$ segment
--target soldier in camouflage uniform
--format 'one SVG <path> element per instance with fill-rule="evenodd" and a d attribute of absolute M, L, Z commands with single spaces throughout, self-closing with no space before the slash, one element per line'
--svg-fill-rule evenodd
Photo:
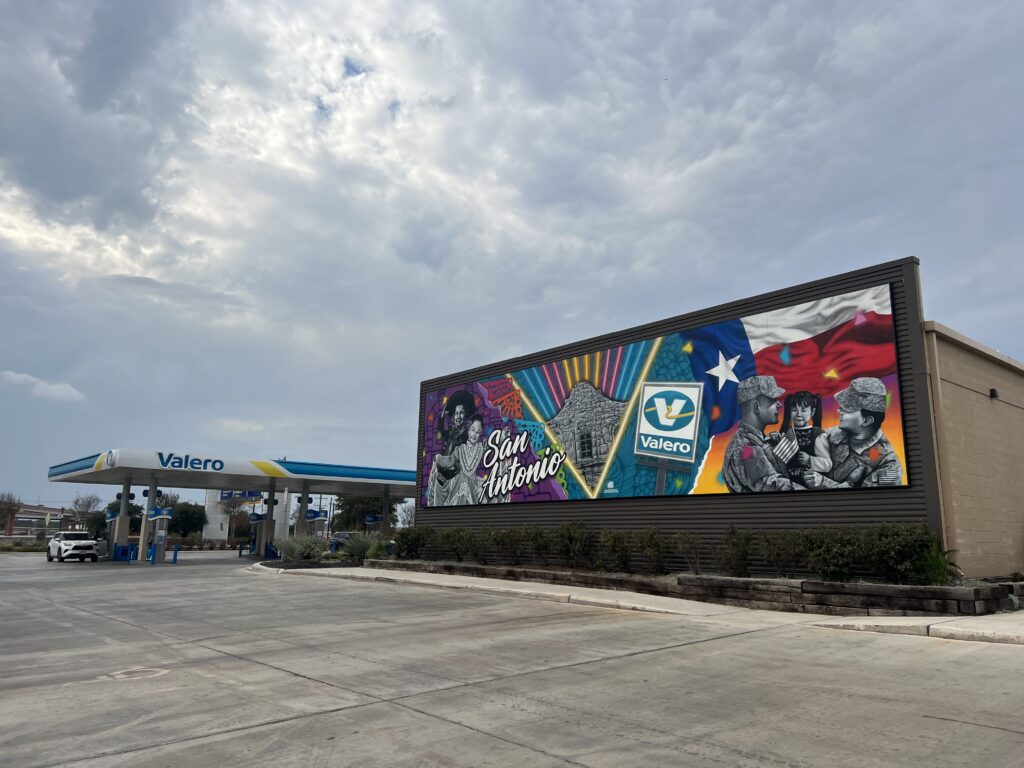
<path fill-rule="evenodd" d="M 754 376 L 740 382 L 737 388 L 737 398 L 742 411 L 741 424 L 726 448 L 722 472 L 723 480 L 731 492 L 740 493 L 791 490 L 804 490 L 803 486 L 791 479 L 787 467 L 788 456 L 782 458 L 774 452 L 779 442 L 764 434 L 765 427 L 778 422 L 779 398 L 785 392 L 771 376 Z"/>
<path fill-rule="evenodd" d="M 826 475 L 811 471 L 805 472 L 803 478 L 808 487 L 852 488 L 898 486 L 902 483 L 903 469 L 893 448 L 881 429 L 886 409 L 886 390 L 882 381 L 876 378 L 865 377 L 854 379 L 848 387 L 835 395 L 840 415 L 840 425 L 828 430 L 828 441 L 833 467 Z"/>

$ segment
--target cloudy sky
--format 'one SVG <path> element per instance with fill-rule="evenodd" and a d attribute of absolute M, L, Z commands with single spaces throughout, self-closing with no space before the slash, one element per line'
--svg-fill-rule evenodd
<path fill-rule="evenodd" d="M 0 30 L 0 484 L 29 502 L 67 503 L 82 486 L 46 483 L 47 466 L 116 446 L 414 468 L 420 380 L 907 255 L 920 257 L 926 315 L 1021 360 L 1024 133 L 1024 8 L 1017 2 L 561 2 L 186 2 L 182 0 L 31 2 L 7 1 Z"/>

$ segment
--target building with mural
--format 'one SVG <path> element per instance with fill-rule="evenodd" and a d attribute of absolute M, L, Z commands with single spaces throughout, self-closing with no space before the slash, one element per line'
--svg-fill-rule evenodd
<path fill-rule="evenodd" d="M 958 501 L 950 467 L 940 479 L 941 454 L 947 441 L 935 419 L 935 371 L 945 335 L 923 324 L 917 259 L 905 259 L 425 382 L 421 385 L 417 521 L 435 525 L 551 524 L 579 520 L 603 527 L 691 530 L 715 540 L 729 527 L 772 528 L 881 522 L 922 522 L 944 536 L 947 546 L 958 545 L 968 566 L 976 553 L 979 571 L 1024 564 L 1024 515 L 1017 524 L 1005 557 L 991 557 L 993 547 L 964 538 L 954 521 Z M 1016 391 L 1024 371 L 1014 368 L 1013 384 L 1004 382 L 1005 392 Z M 1018 412 L 993 427 L 999 433 L 1020 418 Z"/>

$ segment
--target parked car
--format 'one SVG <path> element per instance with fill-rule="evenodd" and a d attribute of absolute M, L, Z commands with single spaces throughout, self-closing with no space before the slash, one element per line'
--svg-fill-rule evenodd
<path fill-rule="evenodd" d="M 55 558 L 61 563 L 68 558 L 77 558 L 80 562 L 89 559 L 95 562 L 99 559 L 98 542 L 86 531 L 67 531 L 58 533 L 49 541 L 46 553 L 46 558 L 49 563 Z"/>

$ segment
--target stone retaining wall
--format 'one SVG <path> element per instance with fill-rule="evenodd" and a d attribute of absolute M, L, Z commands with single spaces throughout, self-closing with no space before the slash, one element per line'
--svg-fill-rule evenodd
<path fill-rule="evenodd" d="M 836 615 L 978 615 L 1016 609 L 1024 593 L 1024 582 L 971 587 L 938 587 L 800 580 L 683 575 L 675 577 L 659 577 L 574 571 L 525 567 L 419 561 L 369 560 L 364 563 L 365 567 L 551 583 L 576 586 L 621 590 L 751 608 Z"/>
<path fill-rule="evenodd" d="M 758 608 L 834 614 L 903 615 L 978 615 L 1017 608 L 1018 602 L 1010 596 L 1024 591 L 1021 584 L 966 587 L 924 586 L 772 579 L 757 579 L 710 576 L 681 575 L 676 578 L 683 595 L 689 599 Z"/>

